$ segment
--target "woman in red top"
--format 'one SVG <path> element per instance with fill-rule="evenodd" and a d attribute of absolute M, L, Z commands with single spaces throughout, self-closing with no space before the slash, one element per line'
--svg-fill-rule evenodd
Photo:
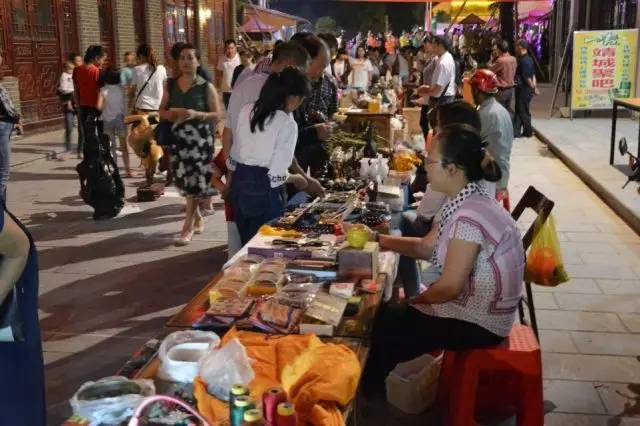
<path fill-rule="evenodd" d="M 99 124 L 98 119 L 100 112 L 97 107 L 100 87 L 100 77 L 101 69 L 106 59 L 106 53 L 103 47 L 99 45 L 92 45 L 87 48 L 84 59 L 84 64 L 73 69 L 73 79 L 75 88 L 76 104 L 79 105 L 79 125 L 83 128 L 84 146 L 82 150 L 84 156 L 96 156 L 98 148 L 98 135 L 97 130 L 102 134 L 102 129 L 98 128 Z"/>

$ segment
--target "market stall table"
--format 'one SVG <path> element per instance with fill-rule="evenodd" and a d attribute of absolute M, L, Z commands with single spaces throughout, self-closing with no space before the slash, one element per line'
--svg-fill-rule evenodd
<path fill-rule="evenodd" d="M 339 325 L 334 332 L 334 337 L 357 338 L 363 339 L 369 337 L 371 333 L 373 321 L 384 296 L 384 290 L 373 294 L 362 295 L 362 303 L 357 314 L 349 317 L 343 317 Z M 224 275 L 220 272 L 182 309 L 166 323 L 167 327 L 178 328 L 191 328 L 196 321 L 203 316 L 209 306 L 209 292 L 218 282 Z M 379 285 L 384 288 L 390 280 L 386 273 L 379 273 L 377 279 Z"/>
<path fill-rule="evenodd" d="M 610 148 L 610 155 L 609 164 L 613 165 L 614 160 L 615 146 L 616 131 L 617 119 L 618 107 L 621 107 L 638 112 L 640 112 L 640 98 L 613 98 L 612 126 Z M 638 152 L 638 157 L 640 157 L 640 131 L 639 129 Z"/>

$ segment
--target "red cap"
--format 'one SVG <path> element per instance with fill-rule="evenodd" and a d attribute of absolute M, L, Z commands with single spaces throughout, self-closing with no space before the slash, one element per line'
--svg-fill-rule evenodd
<path fill-rule="evenodd" d="M 481 91 L 487 93 L 497 93 L 498 89 L 498 81 L 496 75 L 492 71 L 485 69 L 480 69 L 475 72 L 471 78 L 470 82 L 471 86 L 475 87 Z"/>

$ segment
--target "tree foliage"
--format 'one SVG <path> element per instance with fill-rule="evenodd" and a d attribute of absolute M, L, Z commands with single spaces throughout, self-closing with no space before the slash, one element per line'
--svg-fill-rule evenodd
<path fill-rule="evenodd" d="M 435 14 L 434 18 L 435 22 L 440 23 L 447 23 L 451 22 L 451 16 L 445 12 L 441 10 Z"/>
<path fill-rule="evenodd" d="M 366 31 L 371 30 L 375 32 L 383 32 L 385 29 L 385 22 L 386 8 L 384 4 L 370 4 L 362 12 L 354 15 L 358 21 L 360 31 Z"/>
<path fill-rule="evenodd" d="M 336 35 L 338 34 L 338 26 L 336 20 L 330 16 L 325 16 L 318 18 L 315 24 L 316 31 L 320 33 L 330 33 Z"/>

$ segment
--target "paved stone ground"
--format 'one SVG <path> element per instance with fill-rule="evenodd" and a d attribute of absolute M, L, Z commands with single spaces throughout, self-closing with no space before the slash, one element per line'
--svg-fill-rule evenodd
<path fill-rule="evenodd" d="M 534 98 L 532 105 L 534 127 L 539 133 L 586 183 L 604 199 L 640 233 L 640 196 L 637 191 L 639 185 L 634 182 L 622 189 L 629 173 L 628 158 L 620 155 L 617 148 L 617 142 L 624 136 L 627 140 L 630 152 L 637 156 L 639 124 L 637 119 L 631 119 L 627 111 L 620 107 L 617 121 L 615 154 L 613 167 L 609 165 L 611 126 L 611 111 L 595 111 L 587 113 L 580 111 L 575 113 L 575 119 L 561 118 L 556 110 L 553 118 L 549 118 L 549 109 L 553 93 L 553 86 L 545 85 L 540 96 Z M 563 102 L 565 98 L 561 93 L 560 97 Z"/>
<path fill-rule="evenodd" d="M 224 262 L 226 233 L 222 209 L 206 221 L 206 232 L 184 249 L 173 246 L 173 238 L 180 228 L 182 200 L 174 194 L 153 203 L 129 204 L 123 217 L 98 223 L 90 219 L 90 211 L 78 197 L 78 184 L 74 168 L 77 161 L 29 160 L 13 168 L 9 192 L 9 206 L 33 231 L 40 252 L 40 312 L 45 354 L 49 424 L 58 425 L 70 412 L 67 400 L 82 382 L 113 374 L 136 348 L 160 332 L 166 319 L 190 299 Z M 512 172 L 512 204 L 516 203 L 529 184 L 533 185 L 557 203 L 554 211 L 567 267 L 572 281 L 554 289 L 536 288 L 536 302 L 541 330 L 548 425 L 640 425 L 640 330 L 640 238 L 536 139 L 518 139 L 515 144 Z M 29 138 L 15 144 L 14 151 L 28 144 L 37 146 L 35 156 L 54 149 L 60 133 L 51 133 L 34 141 Z M 390 413 L 386 419 L 378 418 L 375 424 L 410 424 Z M 135 180 L 127 180 L 127 196 L 133 196 Z"/>

